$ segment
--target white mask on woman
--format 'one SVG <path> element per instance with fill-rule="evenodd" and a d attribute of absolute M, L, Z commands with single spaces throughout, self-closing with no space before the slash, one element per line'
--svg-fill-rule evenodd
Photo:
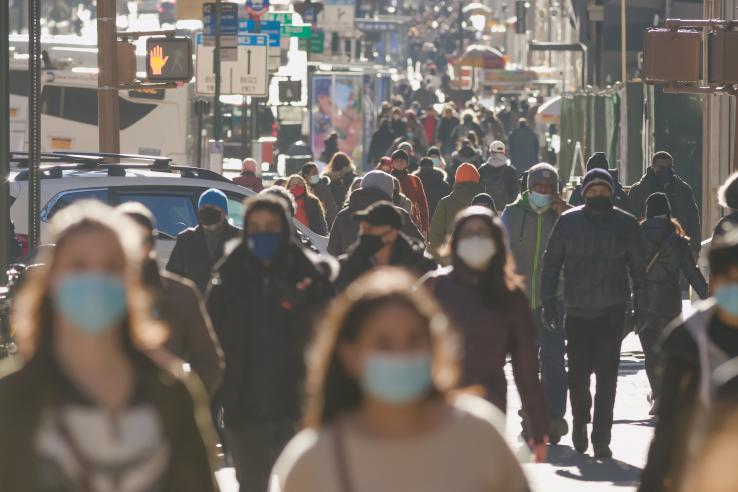
<path fill-rule="evenodd" d="M 477 271 L 482 271 L 487 267 L 496 254 L 496 245 L 492 238 L 479 236 L 470 236 L 459 241 L 457 249 L 457 254 L 462 261 L 471 269 Z"/>

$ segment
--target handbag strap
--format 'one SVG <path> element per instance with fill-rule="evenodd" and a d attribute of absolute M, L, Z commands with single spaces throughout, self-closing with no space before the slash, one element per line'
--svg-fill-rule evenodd
<path fill-rule="evenodd" d="M 659 257 L 663 249 L 663 245 L 656 253 L 653 257 L 649 263 L 646 268 L 646 273 L 649 273 L 651 269 Z"/>
<path fill-rule="evenodd" d="M 338 474 L 339 483 L 341 492 L 353 492 L 350 475 L 348 468 L 348 462 L 343 433 L 340 424 L 336 422 L 331 432 L 332 434 L 334 454 L 335 456 Z"/>
<path fill-rule="evenodd" d="M 57 430 L 67 445 L 70 452 L 80 468 L 81 474 L 79 478 L 81 488 L 83 492 L 94 492 L 90 477 L 89 463 L 78 444 L 64 418 L 63 412 L 61 407 L 57 407 L 55 414 L 55 421 Z"/>

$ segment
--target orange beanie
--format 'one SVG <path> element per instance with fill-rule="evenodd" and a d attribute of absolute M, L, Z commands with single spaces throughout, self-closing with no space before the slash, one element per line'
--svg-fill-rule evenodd
<path fill-rule="evenodd" d="M 457 169 L 455 175 L 455 183 L 470 182 L 479 183 L 480 179 L 480 174 L 476 167 L 469 163 L 462 163 Z"/>

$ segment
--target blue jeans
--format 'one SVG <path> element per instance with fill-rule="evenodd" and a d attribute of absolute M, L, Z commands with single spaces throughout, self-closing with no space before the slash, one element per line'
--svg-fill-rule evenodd
<path fill-rule="evenodd" d="M 548 412 L 550 418 L 564 417 L 566 411 L 568 384 L 565 355 L 566 347 L 563 318 L 564 306 L 559 306 L 559 314 L 560 318 L 556 331 L 545 329 L 542 320 L 542 308 L 537 308 L 533 314 L 538 330 L 540 350 L 539 354 L 541 365 L 541 379 Z"/>

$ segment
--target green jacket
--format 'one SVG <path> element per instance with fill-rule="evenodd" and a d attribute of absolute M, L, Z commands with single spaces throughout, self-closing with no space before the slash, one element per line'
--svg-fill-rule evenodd
<path fill-rule="evenodd" d="M 441 199 L 438 204 L 430 225 L 429 238 L 429 250 L 438 260 L 439 256 L 438 251 L 445 243 L 447 238 L 451 233 L 455 217 L 462 210 L 470 205 L 474 196 L 485 191 L 483 186 L 479 183 L 467 182 L 455 184 L 452 192 L 447 196 Z"/>
<path fill-rule="evenodd" d="M 529 194 L 526 190 L 515 203 L 506 206 L 501 218 L 506 227 L 508 233 L 511 251 L 514 256 L 518 273 L 524 276 L 526 291 L 529 296 L 531 309 L 535 309 L 541 305 L 541 278 L 543 263 L 543 258 L 551 232 L 558 216 L 554 210 L 550 209 L 542 213 L 535 212 L 528 201 Z"/>

